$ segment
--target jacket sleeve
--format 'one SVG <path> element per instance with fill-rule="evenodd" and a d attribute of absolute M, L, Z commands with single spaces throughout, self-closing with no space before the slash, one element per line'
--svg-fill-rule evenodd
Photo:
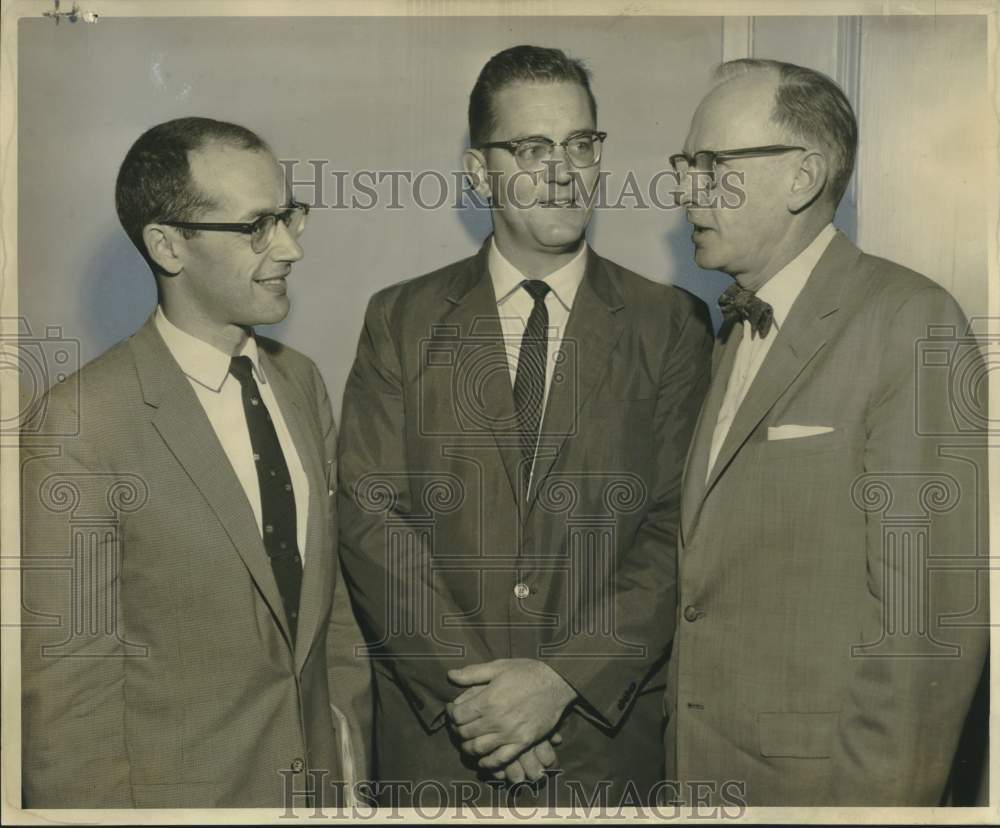
<path fill-rule="evenodd" d="M 975 411 L 986 395 L 977 400 L 976 382 L 986 375 L 977 347 L 962 341 L 967 325 L 960 309 L 945 291 L 931 286 L 911 295 L 887 320 L 879 388 L 868 410 L 865 474 L 855 500 L 866 512 L 867 585 L 870 598 L 862 618 L 863 644 L 851 650 L 849 687 L 833 751 L 831 789 L 843 804 L 939 804 L 965 717 L 982 671 L 988 638 L 986 489 L 985 410 Z M 925 546 L 918 542 L 909 548 L 895 542 L 900 515 L 918 515 Z M 930 359 L 923 358 L 921 342 L 935 326 L 948 326 L 957 335 Z M 939 358 L 950 352 L 950 363 Z"/>
<path fill-rule="evenodd" d="M 617 634 L 622 641 L 639 643 L 642 654 L 624 659 L 593 657 L 593 637 L 584 629 L 560 648 L 560 659 L 548 662 L 578 692 L 577 710 L 607 727 L 617 727 L 626 715 L 642 686 L 665 661 L 674 633 L 677 598 L 677 548 L 682 474 L 687 451 L 710 378 L 711 351 L 714 339 L 706 307 L 698 300 L 679 302 L 668 337 L 672 343 L 660 374 L 650 450 L 655 455 L 655 471 L 648 510 L 630 547 L 621 555 L 612 588 L 601 598 L 610 603 L 610 609 L 597 608 L 598 613 L 614 612 Z"/>
<path fill-rule="evenodd" d="M 125 658 L 127 654 L 118 595 L 124 547 L 121 526 L 102 523 L 96 530 L 86 525 L 86 516 L 108 514 L 108 500 L 115 478 L 101 463 L 87 438 L 86 425 L 79 435 L 45 440 L 46 446 L 21 445 L 22 627 L 22 788 L 25 808 L 75 807 L 80 808 L 134 807 L 125 734 Z M 47 421 L 58 434 L 75 430 L 58 426 L 74 422 L 78 412 L 50 394 Z M 79 534 L 72 533 L 71 519 L 81 515 Z"/>
<path fill-rule="evenodd" d="M 402 368 L 388 322 L 385 292 L 370 301 L 354 364 L 345 388 L 339 458 L 339 508 L 341 554 L 345 577 L 374 658 L 388 665 L 418 717 L 429 730 L 444 724 L 445 707 L 461 690 L 448 682 L 447 670 L 467 664 L 492 660 L 478 632 L 470 629 L 450 629 L 442 636 L 439 622 L 425 632 L 424 614 L 430 601 L 435 622 L 459 611 L 452 597 L 423 565 L 430 553 L 424 535 L 414 518 L 414 479 L 407 466 L 405 439 L 413 425 L 404 403 Z"/>

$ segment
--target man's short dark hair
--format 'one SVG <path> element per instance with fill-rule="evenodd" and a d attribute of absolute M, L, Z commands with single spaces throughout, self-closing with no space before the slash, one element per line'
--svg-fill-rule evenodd
<path fill-rule="evenodd" d="M 491 140 L 496 124 L 496 117 L 493 107 L 494 96 L 503 88 L 513 83 L 561 82 L 578 84 L 586 91 L 592 116 L 596 125 L 597 105 L 590 86 L 590 72 L 581 61 L 568 57 L 562 50 L 529 45 L 519 45 L 497 53 L 484 66 L 470 95 L 468 114 L 470 141 L 473 148 Z"/>
<path fill-rule="evenodd" d="M 754 71 L 771 71 L 777 73 L 778 85 L 771 117 L 772 121 L 786 128 L 796 137 L 819 144 L 828 151 L 830 164 L 829 197 L 834 205 L 838 204 L 846 190 L 854 167 L 858 140 L 858 128 L 856 118 L 850 103 L 841 88 L 830 78 L 821 72 L 793 64 L 773 60 L 755 59 L 737 59 L 720 64 L 715 74 L 717 80 L 723 81 Z"/>
<path fill-rule="evenodd" d="M 187 117 L 173 120 L 154 126 L 141 135 L 130 148 L 118 172 L 115 195 L 117 213 L 124 230 L 155 273 L 159 270 L 146 248 L 142 233 L 147 224 L 163 221 L 193 221 L 216 205 L 210 196 L 198 190 L 191 178 L 188 154 L 213 143 L 239 149 L 270 152 L 268 144 L 252 131 L 239 125 L 201 117 Z M 188 238 L 198 231 L 182 231 Z"/>

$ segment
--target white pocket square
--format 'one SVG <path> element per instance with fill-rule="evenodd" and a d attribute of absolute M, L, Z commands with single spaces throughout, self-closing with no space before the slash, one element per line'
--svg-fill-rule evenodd
<path fill-rule="evenodd" d="M 768 427 L 767 432 L 767 440 L 772 441 L 794 439 L 809 437 L 829 433 L 834 431 L 833 427 L 826 426 L 819 426 L 789 424 L 773 427 Z"/>

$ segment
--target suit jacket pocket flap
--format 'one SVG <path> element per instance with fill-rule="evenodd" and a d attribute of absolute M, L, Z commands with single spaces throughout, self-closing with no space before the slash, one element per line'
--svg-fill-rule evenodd
<path fill-rule="evenodd" d="M 847 449 L 852 436 L 843 429 L 836 429 L 831 431 L 787 439 L 766 439 L 759 442 L 762 461 L 784 457 L 799 457 L 815 453 L 841 451 Z"/>
<path fill-rule="evenodd" d="M 134 784 L 131 788 L 134 803 L 136 808 L 210 808 L 219 807 L 219 799 L 223 788 L 217 783 L 201 783 L 185 782 L 173 784 Z"/>
<path fill-rule="evenodd" d="M 838 712 L 820 713 L 791 713 L 765 712 L 758 714 L 758 729 L 761 755 L 772 757 L 809 758 L 828 758 L 830 754 L 839 716 Z"/>
<path fill-rule="evenodd" d="M 657 401 L 655 397 L 643 398 L 614 399 L 600 398 L 594 398 L 588 401 L 582 412 L 593 416 L 608 417 L 613 417 L 617 419 L 622 419 L 628 416 L 638 414 L 646 415 L 651 413 Z"/>

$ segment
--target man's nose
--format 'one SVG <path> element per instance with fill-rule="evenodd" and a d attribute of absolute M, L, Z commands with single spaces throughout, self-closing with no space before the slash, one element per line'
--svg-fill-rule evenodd
<path fill-rule="evenodd" d="M 269 253 L 271 258 L 277 261 L 295 262 L 303 258 L 303 250 L 297 239 L 291 232 L 289 228 L 283 221 L 279 221 L 275 229 Z"/>
<path fill-rule="evenodd" d="M 676 172 L 677 180 L 678 205 L 682 207 L 687 207 L 691 205 L 693 201 L 692 195 L 693 189 L 692 176 L 686 171 Z"/>
<path fill-rule="evenodd" d="M 569 160 L 566 147 L 563 145 L 557 145 L 553 147 L 552 156 L 545 161 L 545 174 L 546 180 L 562 184 L 569 183 L 572 177 L 572 171 L 573 167 Z"/>

